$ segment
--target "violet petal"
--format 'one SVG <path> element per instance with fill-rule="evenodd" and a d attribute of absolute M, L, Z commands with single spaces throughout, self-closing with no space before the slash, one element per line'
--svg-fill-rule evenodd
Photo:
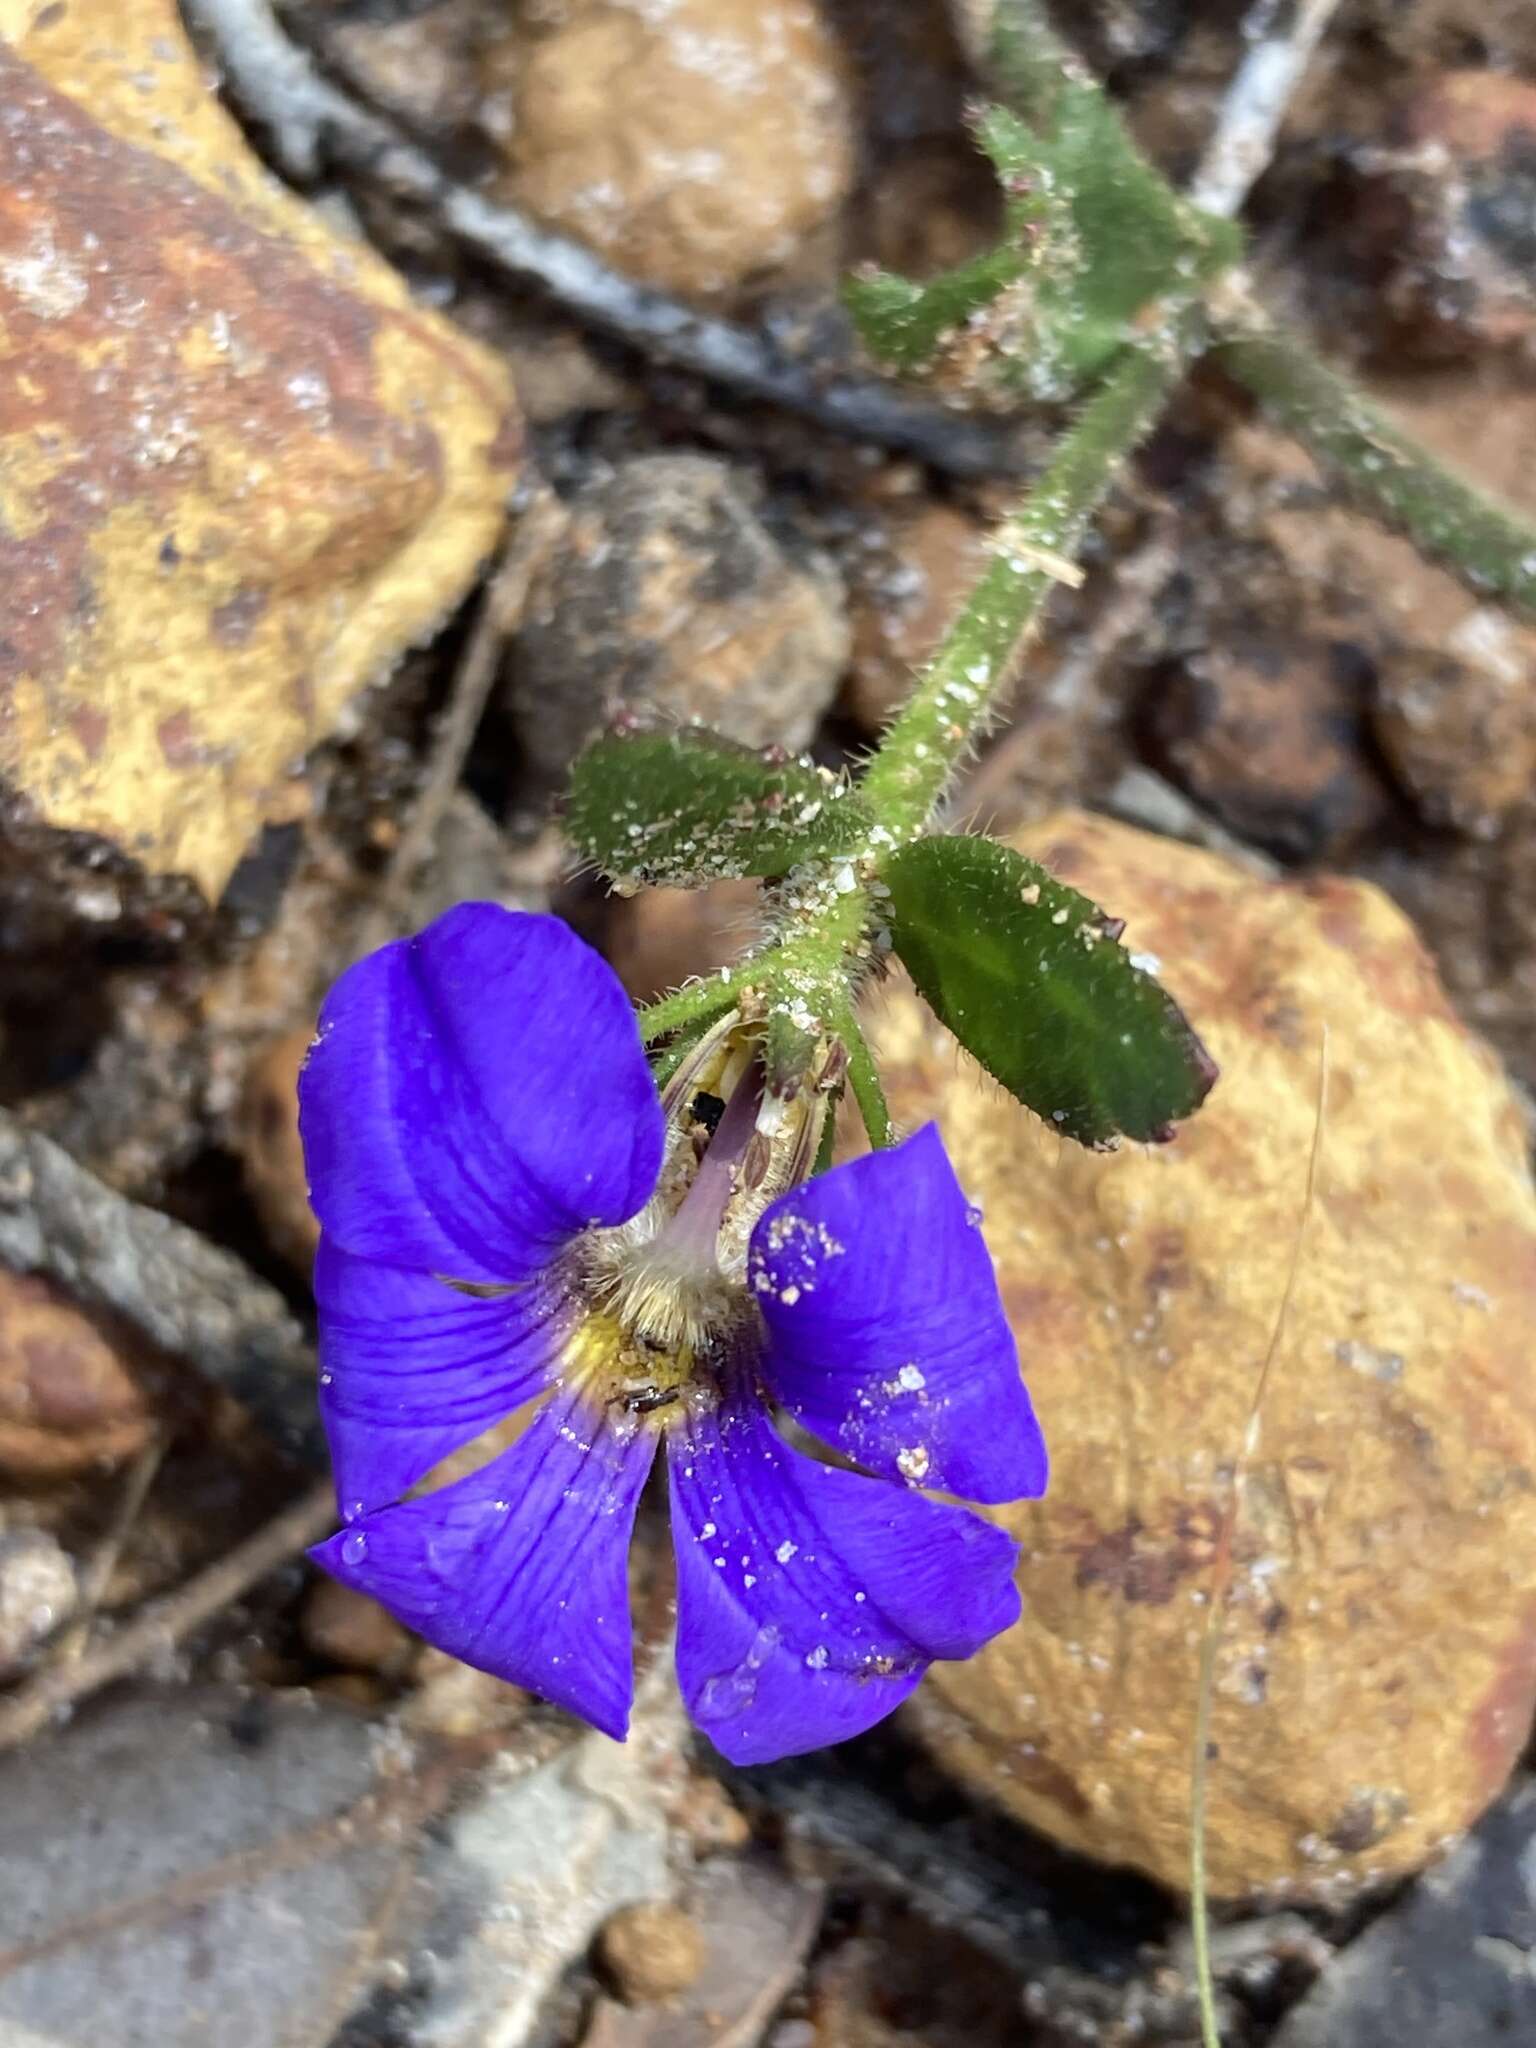
<path fill-rule="evenodd" d="M 936 1125 L 929 1124 L 896 1149 L 869 1153 L 792 1190 L 769 1209 L 754 1228 L 748 1278 L 770 1332 L 763 1372 L 774 1397 L 811 1431 L 872 1472 L 983 1503 L 1038 1496 L 1046 1489 L 1047 1459 L 983 1235 L 955 1177 Z"/>
<path fill-rule="evenodd" d="M 432 1493 L 367 1515 L 310 1552 L 333 1577 L 379 1601 L 405 1625 L 459 1660 L 529 1689 L 581 1716 L 618 1740 L 625 1734 L 634 1684 L 626 1559 L 638 1500 L 654 1456 L 655 1436 L 648 1430 L 621 1432 L 607 1414 L 563 1391 L 534 1416 L 519 1440 L 475 1473 Z"/>
<path fill-rule="evenodd" d="M 300 1084 L 301 1124 L 313 1205 L 329 1236 L 346 1251 L 399 1266 L 477 1282 L 527 1278 L 587 1224 L 619 1224 L 641 1207 L 653 1189 L 664 1143 L 662 1116 L 631 1006 L 611 968 L 558 919 L 465 902 L 411 938 L 388 945 L 354 965 L 331 989 Z"/>
<path fill-rule="evenodd" d="M 741 1764 L 770 1761 L 852 1737 L 882 1719 L 913 1690 L 932 1658 L 965 1658 L 1018 1617 L 1020 1600 L 1012 1576 L 1017 1548 L 1007 1535 L 965 1510 L 936 1503 L 884 1481 L 820 1464 L 782 1442 L 756 1396 L 739 1390 L 717 1410 L 684 1418 L 668 1438 L 669 1470 L 678 1577 L 678 1674 L 694 1722 L 730 1761 Z"/>
<path fill-rule="evenodd" d="M 554 1376 L 574 1314 L 560 1290 L 542 1278 L 491 1298 L 468 1295 L 430 1275 L 402 1271 L 344 1252 L 322 1235 L 313 1284 L 320 1311 L 320 1403 L 345 1520 L 396 1500 L 441 1461 L 543 1390 Z"/>

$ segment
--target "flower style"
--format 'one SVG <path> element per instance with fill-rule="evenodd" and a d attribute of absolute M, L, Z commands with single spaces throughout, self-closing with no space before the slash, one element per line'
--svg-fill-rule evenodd
<path fill-rule="evenodd" d="M 301 1128 L 321 1240 L 315 1280 L 321 1327 L 321 1396 L 345 1526 L 313 1555 L 451 1655 L 531 1689 L 622 1739 L 634 1690 L 626 1558 L 638 1501 L 659 1444 L 666 1448 L 677 1565 L 678 1677 L 692 1719 L 733 1762 L 768 1761 L 860 1733 L 908 1696 L 933 1658 L 966 1658 L 1018 1616 L 1013 1542 L 985 1520 L 916 1487 L 992 1503 L 1042 1492 L 1046 1461 L 983 1239 L 933 1128 L 805 1182 L 827 1100 L 805 1088 L 789 1101 L 764 1093 L 756 1043 L 737 1019 L 713 1033 L 659 1098 L 629 1002 L 610 968 L 559 920 L 470 902 L 353 966 L 329 995 L 301 1084 Z M 536 1401 L 520 1435 L 464 1475 L 422 1490 L 433 1469 Z M 822 1441 L 837 1464 L 791 1446 L 774 1411 Z"/>

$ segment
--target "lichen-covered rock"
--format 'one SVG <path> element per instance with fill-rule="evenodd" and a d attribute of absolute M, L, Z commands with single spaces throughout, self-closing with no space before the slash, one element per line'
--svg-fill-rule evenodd
<path fill-rule="evenodd" d="M 547 222 L 577 236 L 629 274 L 669 290 L 716 294 L 791 258 L 801 240 L 830 216 L 851 185 L 854 162 L 852 123 L 836 49 L 810 0 L 616 0 L 561 0 L 559 5 L 532 11 L 487 58 L 487 89 L 504 107 L 508 196 Z"/>
<path fill-rule="evenodd" d="M 916 1702 L 917 1721 L 942 1758 L 1013 1811 L 1070 1846 L 1183 1886 L 1188 1866 L 1191 1749 L 1206 1594 L 1227 1488 L 1281 1304 L 1307 1189 L 1327 1025 L 1327 1087 L 1315 1192 L 1242 1495 L 1214 1695 L 1208 1859 L 1214 1891 L 1323 1893 L 1415 1869 L 1488 1804 L 1526 1740 L 1536 1689 L 1536 1410 L 1529 1373 L 1536 1300 L 1536 1213 L 1521 1115 L 1492 1056 L 1455 1018 L 1413 930 L 1376 890 L 1355 881 L 1273 884 L 1209 854 L 1070 812 L 1020 834 L 1017 844 L 1128 922 L 1127 944 L 1150 953 L 1223 1068 L 1210 1100 L 1169 1146 L 1096 1155 L 1066 1145 L 955 1065 L 952 1047 L 907 993 L 893 993 L 877 1034 L 898 1115 L 939 1118 L 964 1184 L 983 1205 L 1001 1284 L 1054 1459 L 1046 1499 L 991 1511 L 1022 1540 L 1023 1620 L 969 1663 L 938 1665 Z"/>
<path fill-rule="evenodd" d="M 562 781 L 574 755 L 613 713 L 627 709 L 707 726 L 748 745 L 804 746 L 833 697 L 849 651 L 849 632 L 837 576 L 819 557 L 793 561 L 761 518 L 746 480 L 724 463 L 690 454 L 632 458 L 585 487 L 572 506 L 569 528 L 534 580 L 511 671 L 511 708 L 529 760 L 550 781 Z"/>
<path fill-rule="evenodd" d="M 0 664 L 9 709 L 0 734 L 0 772 L 12 795 L 8 826 L 95 835 L 152 873 L 181 872 L 215 896 L 263 823 L 299 814 L 306 799 L 294 769 L 310 745 L 336 728 L 354 696 L 453 609 L 494 540 L 520 449 L 506 376 L 488 355 L 409 301 L 402 282 L 363 247 L 345 244 L 264 172 L 209 89 L 169 0 L 74 0 L 68 8 L 0 0 L 0 365 L 0 570 L 8 595 Z"/>
<path fill-rule="evenodd" d="M 155 1427 L 147 1371 L 154 1366 L 125 1333 L 86 1313 L 49 1279 L 0 1268 L 0 1472 L 22 1480 L 49 1480 L 122 1462 L 145 1447 Z"/>

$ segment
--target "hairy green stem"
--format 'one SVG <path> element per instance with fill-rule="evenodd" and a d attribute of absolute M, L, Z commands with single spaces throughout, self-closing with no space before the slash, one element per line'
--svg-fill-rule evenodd
<path fill-rule="evenodd" d="M 1073 76 L 1087 78 L 1086 68 L 1055 32 L 1045 8 L 1035 0 L 993 0 L 990 19 L 980 31 L 977 60 L 987 83 L 1028 120 L 1049 125 L 1058 108 L 1066 81 Z"/>
<path fill-rule="evenodd" d="M 848 1081 L 872 1145 L 878 1149 L 890 1148 L 896 1141 L 887 1102 L 874 1058 L 858 1024 L 853 1005 L 849 1001 L 833 1021 L 846 1050 L 848 1059 Z"/>
<path fill-rule="evenodd" d="M 650 1044 L 690 1024 L 706 1022 L 725 1013 L 735 1003 L 738 991 L 733 979 L 718 974 L 711 978 L 689 983 L 672 994 L 640 1008 L 637 1016 L 643 1043 Z"/>
<path fill-rule="evenodd" d="M 1270 327 L 1246 327 L 1219 337 L 1212 358 L 1258 397 L 1267 413 L 1296 436 L 1367 510 L 1478 591 L 1496 597 L 1526 618 L 1536 618 L 1536 526 L 1464 481 L 1313 354 L 1305 342 Z"/>
<path fill-rule="evenodd" d="M 1005 522 L 993 544 L 993 559 L 922 674 L 868 767 L 860 789 L 883 828 L 901 840 L 917 834 L 943 795 L 952 771 L 996 709 L 998 699 L 1013 680 L 1020 652 L 1054 584 L 1072 576 L 1072 562 L 1090 518 L 1122 462 L 1154 424 L 1186 358 L 1174 334 L 1163 334 L 1156 342 L 1127 349 L 1081 412 L 1019 510 Z"/>

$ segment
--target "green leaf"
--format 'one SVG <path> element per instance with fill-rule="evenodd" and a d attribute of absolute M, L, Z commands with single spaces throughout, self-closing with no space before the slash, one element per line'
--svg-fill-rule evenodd
<path fill-rule="evenodd" d="M 845 280 L 842 294 L 870 356 L 899 375 L 913 375 L 927 369 L 946 341 L 1026 273 L 1027 264 L 1018 250 L 1001 245 L 966 264 L 920 284 L 884 270 L 866 269 Z"/>
<path fill-rule="evenodd" d="M 975 122 L 978 142 L 991 159 L 1005 194 L 1004 228 L 997 245 L 964 263 L 919 283 L 870 266 L 844 282 L 844 297 L 868 353 L 898 375 L 913 375 L 942 368 L 941 357 L 964 338 L 975 322 L 1016 286 L 1051 269 L 1070 268 L 1074 253 L 1063 242 L 1073 234 L 1070 219 L 1058 197 L 1028 128 L 1003 107 L 987 107 Z M 1026 332 L 1033 324 L 1033 293 L 1028 289 L 1004 310 L 1010 328 Z"/>
<path fill-rule="evenodd" d="M 805 762 L 759 754 L 709 732 L 619 732 L 599 739 L 577 760 L 572 772 L 566 812 L 566 830 L 577 852 L 623 889 L 645 883 L 690 887 L 725 878 L 781 876 L 800 863 L 854 850 L 871 830 L 872 815 L 848 786 Z"/>
<path fill-rule="evenodd" d="M 1064 82 L 1050 125 L 1036 140 L 1039 162 L 1069 207 L 1082 254 L 1076 275 L 1049 291 L 1042 315 L 1057 331 L 1068 359 L 1080 376 L 1090 375 L 1131 338 L 1137 318 L 1155 303 L 1188 301 L 1208 281 L 1242 257 L 1242 235 L 1234 225 L 1192 208 L 1173 191 L 1138 152 L 1111 104 L 1095 84 L 1070 78 Z"/>
<path fill-rule="evenodd" d="M 870 354 L 899 375 L 928 376 L 942 385 L 996 385 L 1049 400 L 1080 392 L 1139 331 L 1155 307 L 1167 311 L 1193 300 L 1205 282 L 1241 257 L 1241 235 L 1230 223 L 1205 215 L 1184 202 L 1138 153 L 1113 108 L 1095 85 L 1065 77 L 1047 115 L 1034 125 L 1003 106 L 983 106 L 974 117 L 977 139 L 996 171 L 1005 199 L 1004 229 L 996 246 L 958 267 L 919 283 L 874 269 L 855 276 L 845 287 L 846 300 Z"/>
<path fill-rule="evenodd" d="M 1196 1110 L 1216 1078 L 1216 1068 L 1176 1003 L 1119 943 L 1119 926 L 1084 896 L 1006 846 L 978 837 L 933 837 L 909 844 L 884 863 L 881 874 L 889 889 L 893 943 L 921 994 L 964 1047 L 1017 1098 L 1064 1134 L 1092 1147 L 1111 1146 L 1118 1136 L 1153 1142 L 1171 1136 L 1170 1124 Z"/>

